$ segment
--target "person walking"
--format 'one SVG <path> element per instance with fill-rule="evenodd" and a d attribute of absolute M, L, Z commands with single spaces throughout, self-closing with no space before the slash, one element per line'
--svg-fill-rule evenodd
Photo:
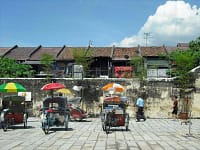
<path fill-rule="evenodd" d="M 141 118 L 142 119 L 145 121 L 146 119 L 144 115 L 144 101 L 143 97 L 139 97 L 137 100 L 136 104 L 137 108 L 136 117 L 136 121 L 139 122 Z"/>
<path fill-rule="evenodd" d="M 173 120 L 178 119 L 178 97 L 176 96 L 174 96 L 172 100 L 173 100 L 173 103 L 172 110 L 173 108 L 172 113 L 172 118 L 175 119 Z"/>

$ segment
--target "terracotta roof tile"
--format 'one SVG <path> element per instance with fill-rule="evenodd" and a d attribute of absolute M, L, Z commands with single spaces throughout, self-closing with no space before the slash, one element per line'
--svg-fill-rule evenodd
<path fill-rule="evenodd" d="M 168 53 L 172 53 L 174 51 L 179 50 L 184 51 L 188 50 L 189 47 L 173 47 L 167 46 L 166 49 Z"/>
<path fill-rule="evenodd" d="M 165 47 L 168 53 L 170 53 L 178 49 L 177 47 L 167 46 Z"/>
<path fill-rule="evenodd" d="M 86 47 L 65 47 L 59 55 L 58 58 L 60 60 L 73 60 L 74 59 L 73 54 L 73 49 L 80 50 L 85 50 L 88 48 Z"/>
<path fill-rule="evenodd" d="M 95 48 L 91 47 L 94 49 L 93 57 L 111 57 L 112 53 L 112 49 L 114 48 L 110 47 L 93 47 Z"/>
<path fill-rule="evenodd" d="M 127 48 L 121 47 L 116 47 L 114 48 L 113 59 L 117 59 L 115 60 L 120 59 L 126 60 L 125 56 L 126 57 L 127 55 L 129 60 L 130 59 L 135 56 L 138 56 L 139 52 L 138 54 L 138 47 L 131 47 L 129 48 L 125 47 Z"/>
<path fill-rule="evenodd" d="M 154 46 L 156 47 L 140 47 L 141 55 L 144 56 L 150 57 L 153 56 L 159 56 L 163 54 L 167 54 L 166 53 L 165 47 L 161 46 L 163 47 L 158 47 Z"/>
<path fill-rule="evenodd" d="M 25 60 L 29 59 L 30 54 L 35 50 L 35 47 L 17 47 L 13 49 L 7 54 L 6 53 L 6 57 L 12 58 L 18 60 Z"/>
<path fill-rule="evenodd" d="M 44 53 L 52 55 L 54 58 L 55 61 L 57 58 L 58 53 L 62 50 L 62 47 L 42 47 L 40 48 L 36 51 L 36 52 L 32 54 L 30 60 L 40 60 L 43 54 L 46 54 Z"/>
<path fill-rule="evenodd" d="M 6 53 L 12 48 L 10 47 L 0 47 L 0 56 L 2 56 Z"/>
<path fill-rule="evenodd" d="M 189 48 L 189 43 L 177 43 L 177 47 L 182 48 L 182 47 L 187 48 Z"/>
<path fill-rule="evenodd" d="M 9 48 L 0 48 L 0 54 L 2 55 L 6 53 L 6 56 L 18 60 L 40 60 L 43 53 L 45 53 L 53 55 L 55 61 L 56 60 L 74 60 L 72 52 L 73 49 L 82 50 L 87 50 L 87 47 L 65 47 L 67 46 L 61 47 L 41 47 L 43 46 L 35 47 L 21 47 L 15 46 L 17 47 Z M 92 47 L 90 48 L 94 50 L 93 57 L 112 57 L 113 60 L 126 60 L 125 56 L 128 56 L 128 59 L 132 59 L 131 58 L 139 55 L 139 51 L 141 51 L 142 56 L 158 56 L 161 54 L 166 54 L 165 48 L 164 46 L 162 47 Z"/>
<path fill-rule="evenodd" d="M 85 47 L 65 47 L 58 57 L 59 60 L 71 60 L 75 59 L 73 57 L 73 49 L 79 50 L 83 50 L 85 51 L 89 48 Z M 113 47 L 92 47 L 89 49 L 93 50 L 93 57 L 109 57 L 111 56 L 112 48 Z"/>

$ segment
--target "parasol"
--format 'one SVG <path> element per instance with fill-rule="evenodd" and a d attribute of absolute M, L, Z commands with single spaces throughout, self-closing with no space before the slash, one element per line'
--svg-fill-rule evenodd
<path fill-rule="evenodd" d="M 65 85 L 60 83 L 49 83 L 45 85 L 41 88 L 41 90 L 46 91 L 50 91 L 51 92 L 52 100 L 52 104 L 51 104 L 53 108 L 53 100 L 54 98 L 53 91 L 56 90 L 60 89 L 65 88 Z"/>
<path fill-rule="evenodd" d="M 69 96 L 72 96 L 73 95 L 71 91 L 70 90 L 66 88 L 61 88 L 63 89 L 59 89 L 55 92 L 65 94 Z"/>
<path fill-rule="evenodd" d="M 43 90 L 55 90 L 65 88 L 65 85 L 60 83 L 50 83 L 45 85 L 40 89 Z"/>
<path fill-rule="evenodd" d="M 8 82 L 8 83 L 1 84 L 0 87 L 0 92 L 8 93 L 11 92 L 22 92 L 26 91 L 26 87 L 25 89 L 21 84 L 12 82 Z"/>
<path fill-rule="evenodd" d="M 105 91 L 113 90 L 113 88 L 115 92 L 124 92 L 124 87 L 121 85 L 117 83 L 109 83 L 102 87 L 102 90 Z"/>

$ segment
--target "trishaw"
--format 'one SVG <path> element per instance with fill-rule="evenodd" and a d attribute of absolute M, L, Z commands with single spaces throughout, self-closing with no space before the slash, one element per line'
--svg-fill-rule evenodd
<path fill-rule="evenodd" d="M 70 98 L 68 101 L 68 108 L 70 112 L 70 119 L 78 120 L 80 121 L 86 118 L 87 118 L 87 116 L 86 112 L 82 109 L 80 108 L 81 98 L 82 97 L 72 97 L 74 98 Z"/>
<path fill-rule="evenodd" d="M 11 125 L 22 124 L 22 122 L 25 129 L 27 126 L 27 122 L 28 116 L 25 105 L 25 97 L 23 96 L 18 96 L 15 95 L 11 96 L 5 96 L 2 101 L 2 108 L 1 115 L 0 119 L 2 128 L 4 131 L 8 131 L 7 130 Z"/>
<path fill-rule="evenodd" d="M 126 111 L 127 103 L 124 101 L 123 101 L 121 97 L 117 96 L 112 96 L 114 97 L 108 97 L 104 98 L 102 107 L 101 116 L 102 127 L 104 131 L 108 134 L 112 126 L 113 127 L 117 127 L 124 126 L 126 131 L 128 131 L 129 119 L 129 115 Z"/>
<path fill-rule="evenodd" d="M 67 104 L 67 98 L 65 97 L 55 96 L 57 97 L 47 97 L 43 102 L 43 106 L 41 110 L 42 111 L 41 116 L 42 129 L 46 135 L 47 133 L 48 135 L 50 128 L 50 127 L 55 126 L 64 126 L 65 130 L 69 129 L 68 128 L 69 116 L 69 111 L 66 106 Z"/>

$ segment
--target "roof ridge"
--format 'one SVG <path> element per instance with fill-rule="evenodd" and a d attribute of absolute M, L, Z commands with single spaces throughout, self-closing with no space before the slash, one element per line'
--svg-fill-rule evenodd
<path fill-rule="evenodd" d="M 18 47 L 18 45 L 16 45 L 14 46 L 8 50 L 8 51 L 4 53 L 2 57 L 6 56 L 6 55 L 12 51 L 14 49 Z"/>
<path fill-rule="evenodd" d="M 29 58 L 30 59 L 32 55 L 42 47 L 42 45 L 39 45 L 39 46 L 34 49 L 36 50 L 32 50 L 34 51 L 30 53 Z"/>
<path fill-rule="evenodd" d="M 59 56 L 63 50 L 64 50 L 66 46 L 64 45 L 59 51 L 56 56 L 56 57 L 60 57 Z"/>

